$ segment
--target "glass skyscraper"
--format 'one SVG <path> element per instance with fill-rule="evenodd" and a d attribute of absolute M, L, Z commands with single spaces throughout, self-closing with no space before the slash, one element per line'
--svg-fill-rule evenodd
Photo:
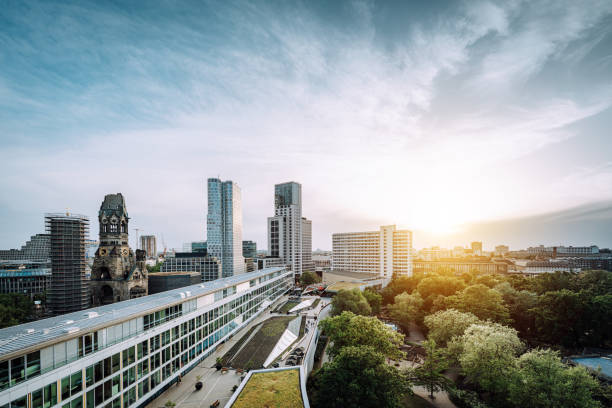
<path fill-rule="evenodd" d="M 246 272 L 242 252 L 242 220 L 241 191 L 238 185 L 231 181 L 222 181 L 216 178 L 208 178 L 208 204 L 207 227 L 207 249 L 209 254 L 221 260 L 223 277 L 228 277 Z"/>

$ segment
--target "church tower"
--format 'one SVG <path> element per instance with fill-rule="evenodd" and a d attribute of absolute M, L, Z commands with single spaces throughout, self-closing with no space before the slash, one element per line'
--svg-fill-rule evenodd
<path fill-rule="evenodd" d="M 102 305 L 144 296 L 148 294 L 148 280 L 145 262 L 146 256 L 145 251 L 137 250 L 135 255 L 128 245 L 128 229 L 129 219 L 124 199 L 121 193 L 106 195 L 100 209 L 98 217 L 99 223 L 99 247 L 96 252 L 92 268 L 91 277 L 92 306 Z"/>

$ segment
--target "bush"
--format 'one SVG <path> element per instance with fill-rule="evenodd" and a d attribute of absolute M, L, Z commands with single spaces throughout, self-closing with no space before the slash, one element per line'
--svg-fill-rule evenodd
<path fill-rule="evenodd" d="M 481 400 L 476 392 L 472 391 L 459 389 L 455 388 L 451 388 L 448 392 L 449 397 L 452 402 L 459 408 L 488 408 L 488 406 Z"/>

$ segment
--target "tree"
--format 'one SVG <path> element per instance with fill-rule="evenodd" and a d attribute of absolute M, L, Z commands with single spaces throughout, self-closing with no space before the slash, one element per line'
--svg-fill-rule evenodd
<path fill-rule="evenodd" d="M 380 313 L 381 306 L 382 302 L 382 295 L 369 288 L 367 288 L 362 292 L 372 310 L 372 314 L 376 315 Z"/>
<path fill-rule="evenodd" d="M 366 315 L 372 315 L 372 310 L 368 302 L 360 289 L 353 289 L 351 290 L 340 290 L 334 297 L 331 302 L 332 306 L 331 313 L 332 316 L 340 315 L 343 311 L 349 311 L 355 314 Z"/>
<path fill-rule="evenodd" d="M 441 296 L 439 295 L 446 297 L 454 294 L 464 289 L 466 285 L 462 279 L 449 276 L 440 276 L 432 275 L 434 276 L 429 276 L 422 279 L 417 286 L 417 290 L 423 299 L 424 301 L 424 310 L 429 311 L 436 297 Z"/>
<path fill-rule="evenodd" d="M 461 367 L 468 380 L 479 385 L 483 389 L 501 396 L 508 389 L 508 378 L 514 365 L 516 357 L 523 349 L 523 345 L 517 335 L 516 330 L 496 323 L 490 324 L 479 324 L 471 325 L 460 339 L 462 350 L 458 358 Z"/>
<path fill-rule="evenodd" d="M 395 297 L 395 302 L 388 307 L 391 317 L 399 322 L 400 325 L 406 330 L 409 326 L 409 322 L 419 322 L 423 314 L 422 308 L 424 303 L 422 298 L 419 293 L 415 291 L 412 295 L 405 292 Z"/>
<path fill-rule="evenodd" d="M 308 272 L 303 272 L 301 276 L 300 277 L 300 283 L 304 286 L 310 285 L 312 284 L 319 283 L 321 280 L 317 274 L 316 273 L 307 271 Z"/>
<path fill-rule="evenodd" d="M 484 274 L 486 275 L 481 275 L 474 278 L 472 282 L 472 284 L 482 284 L 489 287 L 489 288 L 493 288 L 500 283 L 501 283 L 502 279 L 500 275 L 494 274 Z"/>
<path fill-rule="evenodd" d="M 27 322 L 31 317 L 33 308 L 33 303 L 28 296 L 16 293 L 10 293 L 8 294 L 0 294 L 0 328 L 2 328 L 20 324 Z"/>
<path fill-rule="evenodd" d="M 588 270 L 571 277 L 570 288 L 574 291 L 588 290 L 593 296 L 598 295 L 612 294 L 612 272 L 604 270 Z"/>
<path fill-rule="evenodd" d="M 349 346 L 371 346 L 387 357 L 394 359 L 400 359 L 404 354 L 399 350 L 399 346 L 403 341 L 403 336 L 393 330 L 375 317 L 369 317 L 357 315 L 351 312 L 345 311 L 341 315 L 324 319 L 320 324 L 323 331 L 329 338 L 332 343 L 329 347 L 329 351 L 330 355 L 334 356 L 338 354 L 342 348 Z"/>
<path fill-rule="evenodd" d="M 383 297 L 383 303 L 386 304 L 393 303 L 395 296 L 404 292 L 411 293 L 415 290 L 422 276 L 420 273 L 416 273 L 412 276 L 408 277 L 404 276 L 394 277 L 390 283 L 380 292 Z"/>
<path fill-rule="evenodd" d="M 600 407 L 599 403 L 592 398 L 593 394 L 598 389 L 598 383 L 583 367 L 575 367 L 569 368 L 562 363 L 557 352 L 547 349 L 545 350 L 536 350 L 525 353 L 517 361 L 516 368 L 512 375 L 509 387 L 509 401 L 516 407 L 550 408 L 557 407 L 591 408 Z"/>
<path fill-rule="evenodd" d="M 161 266 L 163 262 L 158 262 L 153 266 L 147 265 L 146 267 L 148 272 L 151 273 L 160 272 L 161 268 Z"/>
<path fill-rule="evenodd" d="M 424 386 L 430 394 L 430 399 L 434 398 L 434 392 L 450 389 L 453 382 L 441 373 L 448 367 L 447 359 L 442 352 L 436 348 L 436 342 L 433 340 L 429 340 L 422 343 L 426 351 L 427 357 L 422 365 L 414 369 L 408 370 L 408 377 L 413 384 L 417 385 Z"/>
<path fill-rule="evenodd" d="M 510 316 L 513 322 L 513 327 L 515 327 L 523 337 L 533 337 L 534 323 L 533 314 L 530 310 L 537 305 L 538 297 L 536 293 L 525 290 L 518 290 L 513 287 L 508 282 L 504 282 L 497 285 L 494 289 L 499 292 L 508 308 Z"/>
<path fill-rule="evenodd" d="M 566 289 L 556 291 L 550 291 L 540 296 L 537 306 L 533 310 L 538 339 L 551 344 L 561 344 L 567 347 L 575 347 L 580 346 L 585 332 L 585 327 L 589 323 L 584 319 L 588 306 L 588 299 L 579 294 Z"/>
<path fill-rule="evenodd" d="M 406 377 L 395 368 L 385 363 L 385 356 L 374 347 L 366 346 L 348 346 L 343 348 L 331 362 L 325 363 L 321 369 L 314 374 L 310 393 L 313 397 L 312 405 L 325 408 L 364 407 L 401 407 L 404 395 L 410 391 Z"/>
<path fill-rule="evenodd" d="M 445 346 L 453 338 L 462 336 L 467 328 L 474 324 L 481 323 L 477 317 L 471 313 L 460 312 L 454 309 L 447 309 L 449 310 L 439 311 L 431 315 L 426 316 L 424 320 L 425 326 L 429 329 L 428 338 L 434 341 L 441 346 Z"/>
<path fill-rule="evenodd" d="M 482 320 L 490 320 L 505 323 L 510 321 L 508 308 L 504 304 L 503 299 L 500 293 L 482 284 L 476 284 L 468 287 L 455 295 L 447 297 L 444 303 L 447 308 L 454 308 L 460 311 L 473 313 L 477 317 Z"/>

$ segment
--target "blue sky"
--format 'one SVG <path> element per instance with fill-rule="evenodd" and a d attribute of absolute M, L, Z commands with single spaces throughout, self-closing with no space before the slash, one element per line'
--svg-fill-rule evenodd
<path fill-rule="evenodd" d="M 612 28 L 612 1 L 559 1 L 373 2 L 231 2 L 166 2 L 6 1 L 0 9 L 0 136 L 2 145 L 0 215 L 0 248 L 16 247 L 43 228 L 43 213 L 68 209 L 94 218 L 105 193 L 123 192 L 134 227 L 164 237 L 169 247 L 179 247 L 182 242 L 205 239 L 205 179 L 215 175 L 238 182 L 243 192 L 244 237 L 266 247 L 266 217 L 273 214 L 273 184 L 293 180 L 303 183 L 304 214 L 313 220 L 313 247 L 330 248 L 332 232 L 369 229 L 393 223 L 415 230 L 415 246 L 465 244 L 481 238 L 488 249 L 501 242 L 516 247 L 537 244 L 592 244 L 612 246 Z M 97 224 L 92 222 L 92 236 L 97 235 Z"/>

